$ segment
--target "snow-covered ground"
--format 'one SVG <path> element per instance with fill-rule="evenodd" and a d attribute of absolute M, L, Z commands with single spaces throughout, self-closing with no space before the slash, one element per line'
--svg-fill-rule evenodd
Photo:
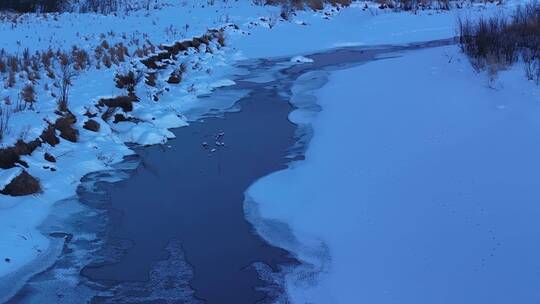
<path fill-rule="evenodd" d="M 154 45 L 165 44 L 202 35 L 210 28 L 218 28 L 227 24 L 237 24 L 239 29 L 229 27 L 226 31 L 226 46 L 222 48 L 212 41 L 211 52 L 191 50 L 167 69 L 160 72 L 157 89 L 141 84 L 136 88 L 139 99 L 130 115 L 140 121 L 114 123 L 95 118 L 102 125 L 98 133 L 83 129 L 87 110 L 96 111 L 94 105 L 100 97 L 115 96 L 126 92 L 115 87 L 113 79 L 116 72 L 141 66 L 136 57 L 130 57 L 127 61 L 109 69 L 92 67 L 80 73 L 75 77 L 70 96 L 70 109 L 77 119 L 76 126 L 81 135 L 76 144 L 62 139 L 60 144 L 54 147 L 44 144 L 31 155 L 22 157 L 29 165 L 28 172 L 40 180 L 43 190 L 40 194 L 24 197 L 9 197 L 0 194 L 0 277 L 16 276 L 24 265 L 49 253 L 50 239 L 40 234 L 36 227 L 45 219 L 52 205 L 57 201 L 74 195 L 81 177 L 90 172 L 106 169 L 132 152 L 125 143 L 154 144 L 164 143 L 173 134 L 167 129 L 189 125 L 189 120 L 184 115 L 195 108 L 228 107 L 236 100 L 230 99 L 223 103 L 203 104 L 197 96 L 210 92 L 215 87 L 233 84 L 229 79 L 237 72 L 233 65 L 240 60 L 269 57 L 291 57 L 329 48 L 348 46 L 402 43 L 453 37 L 455 33 L 456 16 L 492 14 L 510 11 L 518 1 L 509 1 L 505 6 L 479 5 L 449 12 L 423 11 L 413 14 L 379 10 L 372 4 L 365 10 L 363 2 L 355 3 L 349 8 L 338 10 L 329 7 L 326 14 L 319 12 L 300 12 L 290 21 L 279 20 L 279 8 L 256 6 L 249 1 L 219 1 L 212 5 L 203 5 L 200 0 L 183 1 L 163 1 L 164 7 L 115 16 L 64 14 L 41 17 L 24 15 L 14 23 L 5 21 L 0 24 L 1 46 L 9 53 L 20 55 L 26 47 L 32 53 L 50 48 L 68 50 L 74 45 L 91 51 L 105 39 L 111 44 L 122 42 L 132 52 L 148 40 Z M 56 99 L 50 95 L 54 88 L 54 81 L 44 76 L 35 85 L 37 94 L 36 111 L 15 112 L 11 117 L 9 130 L 0 144 L 2 147 L 11 145 L 19 138 L 29 141 L 36 138 L 48 124 L 44 120 L 55 120 Z M 466 80 L 475 80 L 473 87 L 484 92 L 481 98 L 490 97 L 487 92 L 512 95 L 505 82 L 505 87 L 496 92 L 485 89 L 484 78 L 473 73 L 463 57 L 459 65 L 467 76 Z M 189 67 L 184 80 L 179 86 L 165 83 L 168 73 L 183 62 Z M 455 48 L 441 49 L 453 55 L 440 60 L 428 74 L 414 75 L 420 77 L 443 74 L 444 61 L 460 57 Z M 15 88 L 0 88 L 0 98 L 15 101 L 25 81 L 18 80 Z M 444 84 L 427 78 L 426 82 L 416 81 L 405 92 L 421 94 L 422 89 Z M 0 184 L 2 188 L 12 179 L 16 169 L 0 170 Z M 348 137 L 341 143 L 349 152 L 366 150 L 352 147 L 363 142 Z M 272 200 L 257 192 L 255 186 L 252 194 L 264 206 L 271 206 Z M 393 72 L 381 83 L 392 87 L 401 80 Z M 328 120 L 320 132 L 338 132 L 326 125 L 333 125 L 334 120 Z M 46 152 L 55 156 L 57 163 L 51 163 L 43 160 Z M 323 238 L 330 246 L 335 245 L 314 230 L 305 234 Z M 310 151 L 317 151 L 317 136 L 310 147 Z M 152 97 L 159 90 L 160 102 L 154 102 Z M 434 60 L 440 57 L 436 54 L 422 52 Z M 449 84 L 445 91 L 455 93 L 456 89 Z M 355 128 L 359 133 L 359 119 L 354 117 Z M 321 104 L 326 110 L 325 96 L 321 95 Z M 340 258 L 334 258 L 335 266 L 340 267 Z M 415 65 L 429 64 L 417 59 Z M 372 80 L 363 72 L 364 82 Z M 402 80 L 413 81 L 414 77 L 407 76 Z M 304 57 L 296 57 L 295 61 L 305 61 Z M 354 78 L 363 83 L 355 71 Z M 347 250 L 337 244 L 336 250 Z M 279 216 L 270 212 L 264 216 Z M 456 60 L 451 60 L 455 71 Z M 449 99 L 450 94 L 439 94 Z M 322 284 L 331 284 L 332 278 Z M 2 74 L 3 83 L 8 75 Z M 336 84 L 333 80 L 328 89 Z M 299 230 L 301 241 L 303 232 Z M 340 230 L 327 230 L 332 233 Z"/>
<path fill-rule="evenodd" d="M 364 1 L 354 3 L 348 8 L 342 10 L 336 15 L 327 17 L 311 12 L 298 12 L 293 21 L 289 23 L 279 23 L 270 30 L 263 27 L 252 28 L 248 37 L 242 36 L 238 39 L 234 36 L 230 37 L 232 44 L 244 58 L 262 58 L 288 56 L 292 54 L 302 54 L 342 47 L 407 43 L 451 38 L 458 35 L 456 25 L 459 17 L 477 18 L 479 16 L 490 16 L 496 14 L 507 14 L 515 9 L 515 6 L 529 1 L 506 1 L 504 6 L 476 4 L 462 9 L 456 9 L 449 11 L 441 11 L 433 10 L 419 11 L 415 14 L 407 12 L 398 13 L 391 11 L 378 9 L 376 4 L 370 3 L 366 10 Z"/>
<path fill-rule="evenodd" d="M 535 303 L 540 300 L 537 289 L 540 247 L 539 224 L 540 164 L 537 160 L 540 150 L 540 91 L 536 85 L 523 80 L 523 70 L 519 66 L 505 72 L 493 83 L 489 83 L 486 76 L 473 71 L 467 59 L 455 45 L 408 53 L 329 74 L 329 83 L 319 90 L 313 90 L 312 82 L 299 81 L 293 101 L 300 103 L 313 94 L 323 111 L 316 115 L 291 114 L 292 120 L 304 123 L 310 120 L 314 132 L 304 160 L 258 181 L 248 191 L 247 210 L 256 210 L 264 220 L 288 223 L 296 242 L 286 233 L 274 234 L 268 224 L 258 227 L 274 244 L 291 250 L 312 267 L 295 269 L 287 275 L 287 287 L 294 303 Z M 305 74 L 305 79 L 326 78 L 326 73 Z"/>
<path fill-rule="evenodd" d="M 60 144 L 54 147 L 44 144 L 31 155 L 21 157 L 29 164 L 28 172 L 40 180 L 43 192 L 34 196 L 16 197 L 0 195 L 0 277 L 8 275 L 17 276 L 14 272 L 34 259 L 49 253 L 47 249 L 50 243 L 49 238 L 40 234 L 36 228 L 44 219 L 55 202 L 74 195 L 81 177 L 90 172 L 103 170 L 120 161 L 131 152 L 125 143 L 154 144 L 163 143 L 173 135 L 167 129 L 188 125 L 184 112 L 204 113 L 204 108 L 228 108 L 235 102 L 234 98 L 201 104 L 196 96 L 210 92 L 213 88 L 232 84 L 228 77 L 236 72 L 231 63 L 234 59 L 234 53 L 211 42 L 212 53 L 198 52 L 192 48 L 176 65 L 183 63 L 188 67 L 181 84 L 171 85 L 164 82 L 172 68 L 164 70 L 158 78 L 156 88 L 141 84 L 137 88 L 137 94 L 140 99 L 128 115 L 141 121 L 115 123 L 103 121 L 95 106 L 99 98 L 126 94 L 115 86 L 114 77 L 117 71 L 123 71 L 139 65 L 137 57 L 129 57 L 127 61 L 107 69 L 103 66 L 99 69 L 93 65 L 75 76 L 70 94 L 69 110 L 77 117 L 76 127 L 80 134 L 78 141 L 74 143 L 61 139 Z M 127 15 L 105 16 L 97 14 L 23 15 L 14 23 L 6 21 L 0 24 L 0 31 L 3 37 L 1 44 L 8 54 L 21 54 L 26 47 L 32 53 L 50 48 L 70 49 L 73 45 L 87 49 L 92 54 L 93 48 L 105 40 L 111 45 L 122 41 L 132 53 L 138 46 L 133 43 L 139 38 L 140 44 L 148 40 L 156 45 L 179 41 L 203 34 L 210 28 L 222 26 L 232 21 L 228 16 L 232 11 L 240 15 L 242 22 L 257 20 L 258 16 L 278 12 L 277 8 L 259 7 L 246 2 L 230 4 L 219 2 L 213 6 L 203 5 L 198 1 L 162 1 L 171 5 L 161 9 L 133 12 Z M 53 80 L 43 75 L 35 85 L 36 93 L 35 111 L 28 110 L 11 114 L 8 129 L 0 143 L 0 147 L 12 146 L 18 139 L 29 141 L 40 135 L 48 122 L 53 122 L 58 116 L 55 112 L 57 107 L 56 100 L 50 93 L 57 93 Z M 3 100 L 8 96 L 13 105 L 1 105 L 6 109 L 12 109 L 22 87 L 27 82 L 18 79 L 15 88 L 2 86 L 0 93 Z M 82 128 L 87 110 L 99 115 L 94 118 L 100 125 L 99 132 L 92 132 Z M 0 170 L 0 184 L 2 189 L 21 168 Z M 48 152 L 56 158 L 56 163 L 47 162 L 43 155 Z M 160 102 L 154 102 L 152 97 L 158 90 L 160 94 Z M 2 83 L 6 83 L 8 76 L 4 73 Z"/>

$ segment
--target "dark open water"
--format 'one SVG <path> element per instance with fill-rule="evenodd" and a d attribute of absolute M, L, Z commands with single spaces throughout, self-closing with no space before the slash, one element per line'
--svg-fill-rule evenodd
<path fill-rule="evenodd" d="M 254 303 L 264 298 L 265 294 L 252 288 L 264 284 L 258 281 L 258 274 L 250 265 L 254 262 L 262 262 L 276 268 L 280 264 L 293 262 L 283 250 L 269 246 L 253 233 L 243 214 L 243 193 L 255 179 L 286 167 L 286 151 L 294 142 L 295 127 L 287 119 L 291 106 L 271 88 L 259 88 L 241 101 L 241 112 L 225 114 L 224 118 L 211 118 L 174 131 L 178 139 L 169 143 L 169 148 L 155 146 L 136 149 L 145 167 L 128 179 L 108 188 L 112 209 L 120 211 L 118 222 L 108 236 L 113 239 L 130 240 L 129 248 L 121 260 L 114 264 L 88 266 L 81 273 L 92 280 L 106 282 L 141 281 L 148 280 L 148 273 L 156 262 L 167 258 L 166 246 L 173 240 L 177 240 L 183 249 L 186 259 L 195 271 L 190 283 L 195 292 L 195 297 L 205 300 L 209 303 Z"/>

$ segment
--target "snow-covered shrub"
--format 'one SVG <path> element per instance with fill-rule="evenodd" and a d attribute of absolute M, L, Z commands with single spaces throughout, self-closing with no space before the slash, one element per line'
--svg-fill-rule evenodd
<path fill-rule="evenodd" d="M 314 10 L 322 10 L 324 7 L 324 2 L 321 0 L 308 0 L 307 3 L 310 8 Z"/>
<path fill-rule="evenodd" d="M 223 47 L 224 45 L 225 47 L 225 40 L 224 31 L 221 30 L 216 33 L 216 35 L 217 41 L 219 45 Z"/>
<path fill-rule="evenodd" d="M 289 20 L 294 11 L 292 7 L 288 4 L 286 4 L 281 6 L 281 11 L 279 16 L 283 19 L 285 20 Z M 268 24 L 270 28 L 272 28 L 276 25 L 278 20 L 277 16 L 270 15 L 269 18 Z"/>
<path fill-rule="evenodd" d="M 54 163 L 56 162 L 56 159 L 51 153 L 47 152 L 44 155 L 44 159 L 49 162 Z"/>
<path fill-rule="evenodd" d="M 167 78 L 167 83 L 172 84 L 179 84 L 182 80 L 183 72 L 182 72 L 178 69 L 176 69 L 172 71 L 168 79 Z"/>
<path fill-rule="evenodd" d="M 154 87 L 156 86 L 157 75 L 154 71 L 153 73 L 149 73 L 146 75 L 145 84 L 149 86 Z"/>
<path fill-rule="evenodd" d="M 92 119 L 89 119 L 84 123 L 83 128 L 89 130 L 89 131 L 98 132 L 100 128 L 100 124 L 96 121 Z"/>
<path fill-rule="evenodd" d="M 74 115 L 68 112 L 69 113 L 66 113 L 55 122 L 54 127 L 56 129 L 60 132 L 60 137 L 69 141 L 73 142 L 77 142 L 78 136 L 78 130 L 72 126 L 76 123 L 76 119 Z"/>
<path fill-rule="evenodd" d="M 29 142 L 26 142 L 22 139 L 25 137 L 23 133 L 13 147 L 0 148 L 0 169 L 9 169 L 17 166 L 21 166 L 28 167 L 28 164 L 19 157 L 25 155 L 29 155 L 42 144 L 39 138 Z"/>
<path fill-rule="evenodd" d="M 21 196 L 33 194 L 41 192 L 41 187 L 39 181 L 34 177 L 24 170 L 21 174 L 16 177 L 7 185 L 4 188 L 0 193 L 1 194 L 6 195 L 17 196 Z"/>
<path fill-rule="evenodd" d="M 135 93 L 135 88 L 138 83 L 143 79 L 144 75 L 143 73 L 139 71 L 135 72 L 131 70 L 130 71 L 124 74 L 120 73 L 117 73 L 115 77 L 115 81 L 116 87 L 122 89 L 126 89 L 130 95 L 134 95 Z"/>
<path fill-rule="evenodd" d="M 98 101 L 98 105 L 101 107 L 106 106 L 113 109 L 117 108 L 121 108 L 124 112 L 131 112 L 133 109 L 133 103 L 136 99 L 136 97 L 132 96 L 116 96 L 118 97 L 110 98 L 103 98 Z"/>
<path fill-rule="evenodd" d="M 54 126 L 55 125 L 49 124 L 47 128 L 43 131 L 40 137 L 40 138 L 43 142 L 48 144 L 51 146 L 56 146 L 60 142 L 57 136 L 56 135 L 56 130 Z"/>

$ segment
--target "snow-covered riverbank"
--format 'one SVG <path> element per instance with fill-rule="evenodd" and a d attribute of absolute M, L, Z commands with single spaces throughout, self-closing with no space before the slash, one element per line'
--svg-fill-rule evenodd
<path fill-rule="evenodd" d="M 540 195 L 540 168 L 537 157 L 540 152 L 540 91 L 534 83 L 524 81 L 521 66 L 505 72 L 493 84 L 475 72 L 456 45 L 408 52 L 360 66 L 330 73 L 328 85 L 314 91 L 313 82 L 298 83 L 296 101 L 302 103 L 313 94 L 322 109 L 317 115 L 292 115 L 293 120 L 312 123 L 313 135 L 303 161 L 293 163 L 289 169 L 272 174 L 256 182 L 248 192 L 247 210 L 255 209 L 262 220 L 261 231 L 273 244 L 294 252 L 308 267 L 292 269 L 287 277 L 288 291 L 293 303 L 533 303 L 538 301 L 537 288 L 540 252 L 537 219 L 540 215 L 537 199 Z M 292 235 L 280 232 L 267 223 L 277 222 L 289 224 Z M 326 78 L 325 72 L 304 76 L 310 79 Z"/>
<path fill-rule="evenodd" d="M 134 120 L 115 123 L 96 118 L 101 127 L 97 133 L 82 128 L 88 118 L 88 110 L 93 113 L 97 99 L 126 93 L 114 85 L 114 74 L 140 65 L 137 58 L 111 69 L 92 67 L 75 77 L 70 96 L 70 110 L 78 120 L 75 125 L 80 134 L 76 143 L 61 139 L 59 144 L 53 147 L 45 144 L 35 150 L 31 155 L 21 157 L 29 166 L 26 170 L 40 180 L 43 192 L 34 196 L 18 197 L 0 196 L 0 277 L 26 276 L 28 269 L 20 268 L 50 252 L 51 239 L 39 233 L 36 228 L 47 216 L 52 205 L 57 201 L 74 195 L 81 177 L 90 172 L 106 169 L 132 152 L 125 143 L 152 144 L 164 143 L 173 134 L 167 129 L 185 126 L 189 123 L 184 115 L 195 108 L 204 109 L 229 106 L 236 100 L 228 99 L 225 104 L 206 103 L 197 97 L 206 94 L 216 87 L 231 84 L 230 76 L 238 73 L 233 64 L 242 59 L 296 55 L 341 46 L 398 43 L 451 37 L 455 35 L 455 19 L 458 14 L 490 14 L 511 9 L 513 3 L 499 7 L 492 5 L 480 6 L 448 12 L 425 11 L 417 14 L 382 11 L 372 5 L 365 11 L 363 3 L 356 3 L 352 7 L 338 11 L 329 7 L 327 13 L 301 12 L 289 22 L 279 20 L 279 8 L 256 6 L 246 2 L 219 3 L 215 6 L 201 6 L 189 1 L 187 5 L 178 5 L 146 12 L 135 12 L 123 17 L 66 14 L 42 19 L 29 19 L 16 25 L 4 24 L 0 31 L 7 34 L 2 42 L 7 51 L 17 53 L 28 47 L 31 52 L 49 47 L 67 49 L 74 45 L 88 46 L 89 51 L 103 40 L 102 33 L 111 44 L 122 42 L 129 48 L 137 48 L 129 42 L 148 39 L 155 44 L 170 43 L 204 34 L 208 28 L 217 28 L 231 23 L 239 26 L 226 28 L 226 47 L 220 47 L 214 41 L 198 50 L 193 48 L 159 74 L 157 89 L 141 83 L 137 88 L 137 95 L 140 99 L 128 115 Z M 45 119 L 51 121 L 56 118 L 56 99 L 50 95 L 54 82 L 43 76 L 36 86 L 36 111 L 24 111 L 12 114 L 10 130 L 3 139 L 2 146 L 12 145 L 19 137 L 26 141 L 37 138 L 47 125 Z M 176 85 L 166 83 L 168 74 L 183 63 L 188 66 L 184 81 Z M 24 81 L 19 81 L 15 88 L 4 88 L 1 94 L 13 101 L 17 100 Z M 44 159 L 45 153 L 54 155 L 56 162 L 52 163 Z M 153 96 L 159 91 L 159 102 L 155 102 Z M 190 20 L 187 28 L 185 20 Z"/>

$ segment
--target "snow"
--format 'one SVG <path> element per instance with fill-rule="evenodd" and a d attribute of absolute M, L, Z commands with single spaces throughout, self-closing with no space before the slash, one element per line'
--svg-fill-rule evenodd
<path fill-rule="evenodd" d="M 5 21 L 0 23 L 0 30 L 3 39 L 0 43 L 0 48 L 10 51 L 19 51 L 29 47 L 31 53 L 35 50 L 58 49 L 70 49 L 73 45 L 82 46 L 98 45 L 104 39 L 110 43 L 123 41 L 126 46 L 134 46 L 136 39 L 141 43 L 148 39 L 157 44 L 161 43 L 165 44 L 192 37 L 203 33 L 209 28 L 219 27 L 237 20 L 255 19 L 268 15 L 269 11 L 278 12 L 279 8 L 258 6 L 249 1 L 217 1 L 213 4 L 209 4 L 205 1 L 189 0 L 184 1 L 168 0 L 161 0 L 159 8 L 148 10 L 138 10 L 122 13 L 105 15 L 101 14 L 87 13 L 83 14 L 71 13 L 39 15 L 27 14 L 17 16 L 16 22 Z"/>
<path fill-rule="evenodd" d="M 497 14 L 506 14 L 510 12 L 519 4 L 528 1 L 505 1 L 505 5 L 475 5 L 461 9 L 454 9 L 450 11 L 437 11 L 433 10 L 419 11 L 415 13 L 397 13 L 391 10 L 381 10 L 377 8 L 377 4 L 372 3 L 365 9 L 365 2 L 354 3 L 348 8 L 332 12 L 328 15 L 320 14 L 309 11 L 298 12 L 294 20 L 302 22 L 287 23 L 279 22 L 270 30 L 263 27 L 256 27 L 250 28 L 250 24 L 245 25 L 249 28 L 250 35 L 246 36 L 234 32 L 230 36 L 241 57 L 248 59 L 253 58 L 283 57 L 293 55 L 298 55 L 340 47 L 366 45 L 398 44 L 451 38 L 457 36 L 456 25 L 459 17 L 475 18 Z"/>
<path fill-rule="evenodd" d="M 81 177 L 87 173 L 106 169 L 111 164 L 121 161 L 124 156 L 132 153 L 126 146 L 117 144 L 109 137 L 93 135 L 89 132 L 81 134 L 80 142 L 76 144 L 64 141 L 55 147 L 53 154 L 57 158 L 57 163 L 53 164 L 46 162 L 43 157 L 45 152 L 49 151 L 51 147 L 41 147 L 30 156 L 23 157 L 30 167 L 27 171 L 40 180 L 43 190 L 42 194 L 24 197 L 13 197 L 1 196 L 0 213 L 1 240 L 0 245 L 1 261 L 0 274 L 7 282 L 10 274 L 18 275 L 17 271 L 32 261 L 41 259 L 46 260 L 47 255 L 51 253 L 49 247 L 51 240 L 39 232 L 36 227 L 48 216 L 49 209 L 55 202 L 75 195 L 76 186 L 79 184 Z M 34 267 L 19 275 L 26 277 L 31 273 L 38 271 L 42 267 Z M 54 167 L 56 172 L 45 168 Z M 5 257 L 11 260 L 5 263 Z M 3 288 L 3 292 L 10 291 Z"/>
<path fill-rule="evenodd" d="M 45 261 L 55 250 L 50 238 L 41 234 L 37 228 L 47 216 L 55 202 L 74 196 L 81 177 L 91 172 L 108 169 L 133 152 L 128 148 L 127 143 L 143 145 L 162 144 L 175 135 L 168 129 L 188 126 L 190 121 L 203 117 L 210 111 L 217 112 L 230 109 L 236 101 L 250 91 L 225 91 L 220 97 L 209 99 L 204 96 L 216 88 L 234 85 L 234 76 L 243 72 L 233 65 L 245 59 L 294 56 L 337 47 L 411 42 L 454 37 L 456 19 L 459 14 L 483 15 L 507 12 L 517 1 L 508 1 L 504 6 L 480 5 L 465 9 L 448 12 L 424 11 L 413 14 L 378 10 L 372 5 L 365 11 L 363 1 L 341 11 L 328 7 L 325 14 L 308 11 L 298 13 L 293 22 L 278 20 L 279 8 L 253 5 L 250 1 L 218 1 L 212 6 L 197 0 L 175 1 L 159 1 L 164 7 L 147 11 L 134 11 L 120 15 L 78 14 L 21 15 L 16 23 L 5 21 L 0 23 L 0 47 L 11 53 L 19 53 L 26 48 L 32 52 L 47 49 L 68 49 L 75 45 L 93 52 L 93 48 L 106 39 L 110 44 L 121 42 L 127 46 L 131 53 L 147 39 L 154 44 L 169 43 L 203 34 L 209 28 L 218 28 L 227 24 L 238 24 L 240 29 L 228 28 L 226 32 L 226 48 L 218 48 L 215 43 L 210 46 L 212 53 L 198 53 L 191 50 L 179 60 L 188 67 L 183 83 L 176 85 L 165 84 L 164 79 L 174 66 L 160 72 L 156 89 L 142 85 L 137 86 L 137 96 L 141 99 L 130 113 L 118 112 L 133 120 L 115 124 L 104 122 L 100 115 L 94 118 L 100 125 L 100 132 L 92 132 L 81 128 L 88 117 L 84 115 L 88 110 L 96 111 L 94 106 L 101 97 L 117 96 L 126 92 L 115 87 L 113 79 L 116 71 L 122 71 L 141 66 L 135 58 L 111 69 L 92 67 L 76 76 L 70 94 L 70 110 L 76 116 L 80 139 L 76 144 L 63 140 L 55 148 L 44 144 L 30 156 L 22 157 L 29 165 L 28 172 L 40 180 L 44 191 L 38 195 L 17 198 L 0 195 L 0 277 L 4 283 L 19 276 L 27 278 L 31 262 Z M 43 129 L 57 118 L 53 81 L 43 75 L 35 87 L 37 98 L 36 111 L 20 111 L 12 114 L 9 131 L 0 146 L 12 146 L 18 139 L 31 140 L 40 135 Z M 300 124 L 308 125 L 319 110 L 308 103 L 305 109 L 291 113 L 291 119 Z M 0 97 L 16 101 L 25 82 L 18 80 L 15 88 L 0 87 Z M 501 75 L 501 82 L 492 85 L 499 86 L 504 83 L 498 94 L 511 94 L 522 89 L 519 81 L 514 89 L 509 87 L 511 82 L 504 79 L 511 72 Z M 253 192 L 265 216 L 273 216 L 267 207 L 271 198 L 262 199 L 257 193 L 258 185 L 272 178 L 272 175 L 255 186 Z M 362 142 L 341 137 L 340 145 L 349 147 L 350 151 L 361 152 L 365 147 L 354 147 Z M 0 171 L 0 185 L 4 186 L 21 168 Z M 508 111 L 512 105 L 500 98 L 495 111 Z M 55 156 L 57 163 L 50 163 L 43 159 L 46 152 Z M 473 87 L 477 90 L 482 86 L 477 83 L 481 77 L 471 74 L 468 78 L 478 80 Z M 293 61 L 309 62 L 308 57 L 296 57 Z M 304 208 L 301 201 L 289 207 Z M 159 102 L 154 102 L 152 95 L 159 93 Z M 284 201 L 302 194 L 294 193 Z M 467 72 L 469 67 L 463 64 L 462 69 Z M 38 271 L 44 264 L 29 271 Z M 317 136 L 313 143 L 317 150 Z M 263 78 L 251 81 L 268 81 Z"/>
<path fill-rule="evenodd" d="M 294 303 L 534 303 L 539 300 L 537 289 L 540 247 L 537 219 L 540 215 L 537 199 L 540 195 L 540 164 L 537 160 L 540 150 L 540 127 L 539 88 L 523 79 L 522 66 L 501 73 L 495 83 L 490 83 L 486 75 L 476 73 L 456 45 L 407 53 L 332 73 L 322 89 L 300 79 L 293 99 L 300 103 L 314 93 L 322 110 L 315 115 L 290 115 L 293 121 L 312 124 L 313 136 L 303 161 L 295 162 L 288 169 L 274 173 L 256 182 L 247 192 L 246 210 L 260 233 L 273 243 L 290 250 L 305 263 L 303 267 L 291 269 L 286 278 L 288 292 Z M 329 76 L 322 72 L 308 76 L 323 79 Z M 291 232 L 283 231 L 282 226 L 273 223 L 285 223 Z"/>
<path fill-rule="evenodd" d="M 174 134 L 166 129 L 154 129 L 150 123 L 138 123 L 138 124 L 131 122 L 121 122 L 115 125 L 114 130 L 119 133 L 125 142 L 137 143 L 141 145 L 146 145 L 163 144 L 168 140 L 166 139 L 174 138 Z"/>
<path fill-rule="evenodd" d="M 211 84 L 210 86 L 213 88 L 218 88 L 222 87 L 231 86 L 236 84 L 233 80 L 227 79 L 222 79 L 217 81 L 216 81 Z"/>

